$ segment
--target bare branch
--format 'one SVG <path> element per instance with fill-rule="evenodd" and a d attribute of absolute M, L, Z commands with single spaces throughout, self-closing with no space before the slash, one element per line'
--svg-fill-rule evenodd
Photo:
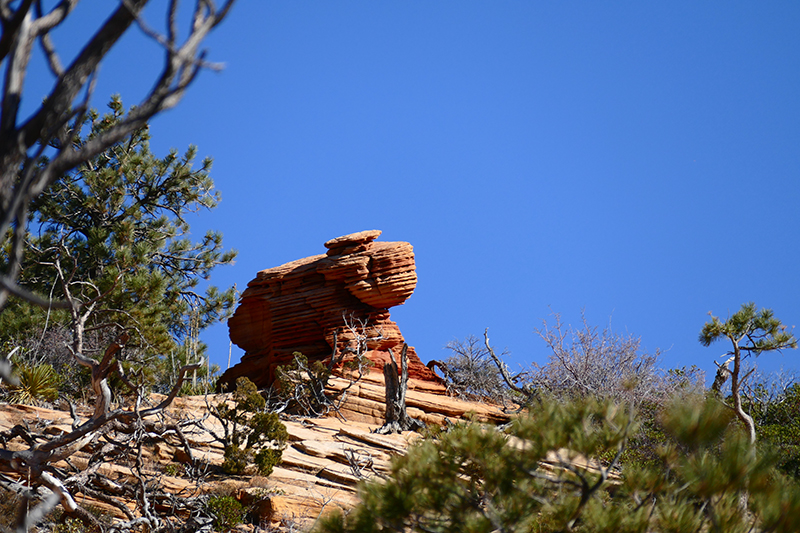
<path fill-rule="evenodd" d="M 69 302 L 61 301 L 47 300 L 19 286 L 12 280 L 5 276 L 0 275 L 0 285 L 6 289 L 11 294 L 17 297 L 44 308 L 55 308 L 66 309 L 70 308 Z"/>
<path fill-rule="evenodd" d="M 405 342 L 400 355 L 400 371 L 392 351 L 388 349 L 390 363 L 385 364 L 383 369 L 386 387 L 385 394 L 385 404 L 386 412 L 384 425 L 374 431 L 379 434 L 399 433 L 403 431 L 424 429 L 425 423 L 408 416 L 406 409 L 406 397 L 408 377 L 408 358 L 407 354 L 408 346 Z"/>
<path fill-rule="evenodd" d="M 228 0 L 218 9 L 208 0 L 197 0 L 191 30 L 181 45 L 177 41 L 176 21 L 177 1 L 170 4 L 168 14 L 170 36 L 164 42 L 166 53 L 163 70 L 150 93 L 122 121 L 81 145 L 75 145 L 70 140 L 82 123 L 96 78 L 94 74 L 103 58 L 135 21 L 145 29 L 140 13 L 148 0 L 127 0 L 119 5 L 67 67 L 63 67 L 48 33 L 72 13 L 78 0 L 63 0 L 47 13 L 43 13 L 39 1 L 33 11 L 34 0 L 26 0 L 15 7 L 4 2 L 2 12 L 3 33 L 0 39 L 0 58 L 5 64 L 5 75 L 0 112 L 0 236 L 5 240 L 8 229 L 14 226 L 24 234 L 27 224 L 27 205 L 58 177 L 124 139 L 155 115 L 176 105 L 202 68 L 212 66 L 205 61 L 205 52 L 198 48 L 210 31 L 225 18 L 233 2 Z M 37 38 L 44 51 L 48 66 L 57 77 L 55 85 L 42 104 L 24 123 L 18 124 L 18 111 L 33 45 Z M 6 281 L 0 287 L 0 308 L 15 286 L 22 249 L 18 240 L 12 248 L 4 274 Z M 46 164 L 39 157 L 48 146 L 56 150 Z M 21 297 L 37 301 L 31 294 L 18 292 Z M 73 128 L 67 125 L 75 118 Z M 37 144 L 36 154 L 30 153 Z M 82 92 L 86 96 L 79 102 Z"/>
<path fill-rule="evenodd" d="M 498 368 L 498 369 L 506 384 L 510 389 L 523 395 L 526 400 L 530 400 L 534 398 L 534 392 L 527 387 L 519 387 L 516 383 L 516 379 L 510 375 L 507 365 L 497 356 L 489 341 L 488 332 L 488 328 L 486 328 L 484 334 L 485 345 L 492 359 Z"/>
<path fill-rule="evenodd" d="M 64 22 L 73 12 L 79 0 L 61 0 L 45 10 L 39 0 L 0 1 L 0 61 L 5 69 L 0 103 L 0 242 L 6 251 L 0 270 L 0 310 L 11 295 L 47 308 L 68 308 L 76 334 L 69 348 L 74 361 L 91 369 L 95 397 L 94 413 L 82 422 L 71 404 L 72 431 L 55 435 L 20 426 L 11 432 L 25 440 L 27 448 L 19 450 L 0 449 L 0 470 L 25 478 L 28 488 L 19 490 L 26 502 L 17 525 L 17 531 L 26 531 L 36 525 L 59 501 L 68 513 L 94 525 L 98 522 L 76 503 L 70 491 L 103 492 L 99 463 L 105 460 L 101 454 L 80 476 L 66 477 L 74 465 L 56 468 L 52 465 L 100 439 L 107 439 L 109 457 L 122 456 L 132 449 L 138 451 L 134 468 L 139 494 L 137 516 L 128 513 L 128 528 L 144 519 L 150 529 L 161 524 L 154 511 L 156 498 L 152 490 L 152 478 L 142 470 L 142 446 L 145 440 L 175 434 L 185 447 L 189 444 L 178 427 L 173 434 L 147 423 L 146 418 L 161 415 L 177 394 L 188 372 L 199 368 L 200 363 L 184 366 L 170 394 L 156 406 L 139 410 L 140 393 L 124 373 L 118 358 L 126 339 L 122 337 L 108 347 L 99 362 L 86 355 L 83 336 L 88 318 L 109 290 L 77 278 L 79 263 L 67 251 L 53 262 L 65 301 L 53 301 L 36 295 L 18 283 L 28 230 L 29 206 L 52 182 L 144 126 L 153 116 L 177 104 L 202 69 L 212 67 L 200 46 L 211 30 L 225 18 L 234 0 L 225 0 L 219 10 L 211 0 L 196 0 L 191 26 L 181 42 L 178 37 L 177 0 L 167 6 L 168 38 L 160 41 L 165 50 L 163 67 L 151 90 L 140 103 L 120 121 L 84 143 L 79 142 L 97 80 L 98 67 L 107 54 L 135 22 L 152 37 L 140 14 L 149 0 L 129 0 L 111 5 L 110 16 L 97 28 L 74 59 L 63 66 L 50 32 Z M 21 117 L 19 111 L 32 54 L 37 40 L 56 83 L 29 118 Z M 136 409 L 132 412 L 121 405 L 114 408 L 108 381 L 114 371 L 136 394 Z M 0 379 L 11 379 L 8 362 L 0 363 Z M 0 475 L 0 484 L 11 487 L 14 482 Z"/>

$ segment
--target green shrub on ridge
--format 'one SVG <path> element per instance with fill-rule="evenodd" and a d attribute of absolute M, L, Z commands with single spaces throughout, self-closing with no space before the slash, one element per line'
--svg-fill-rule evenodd
<path fill-rule="evenodd" d="M 756 454 L 747 435 L 730 424 L 732 413 L 718 402 L 684 398 L 667 409 L 660 419 L 671 441 L 658 450 L 660 464 L 644 464 L 621 470 L 619 460 L 637 429 L 638 421 L 630 409 L 619 404 L 589 398 L 568 403 L 545 402 L 529 416 L 520 417 L 506 430 L 464 423 L 412 447 L 406 456 L 395 459 L 388 480 L 361 485 L 362 502 L 346 516 L 338 512 L 325 518 L 316 529 L 320 532 L 428 531 L 461 533 L 516 532 L 703 532 L 800 532 L 800 489 L 774 469 L 774 460 L 770 454 Z M 589 458 L 602 456 L 612 458 L 602 464 Z"/>

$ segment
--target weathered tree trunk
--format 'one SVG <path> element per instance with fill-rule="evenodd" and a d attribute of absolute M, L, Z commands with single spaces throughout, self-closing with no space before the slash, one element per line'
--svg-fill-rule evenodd
<path fill-rule="evenodd" d="M 408 377 L 408 362 L 407 353 L 408 345 L 404 343 L 400 357 L 401 369 L 398 373 L 398 367 L 391 349 L 388 350 L 391 362 L 384 365 L 383 369 L 386 388 L 386 409 L 385 424 L 375 432 L 380 434 L 397 433 L 410 430 L 419 430 L 425 427 L 424 423 L 408 416 L 406 409 L 406 396 Z"/>

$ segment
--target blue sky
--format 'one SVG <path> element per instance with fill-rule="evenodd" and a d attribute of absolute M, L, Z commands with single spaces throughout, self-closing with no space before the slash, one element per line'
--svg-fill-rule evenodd
<path fill-rule="evenodd" d="M 727 346 L 702 347 L 696 339 L 709 311 L 725 317 L 749 300 L 770 308 L 788 325 L 800 323 L 797 238 L 800 223 L 800 5 L 792 2 L 496 2 L 482 1 L 281 2 L 240 1 L 208 41 L 209 59 L 227 64 L 221 73 L 204 72 L 179 107 L 160 116 L 151 124 L 155 153 L 195 144 L 215 161 L 212 175 L 224 199 L 218 210 L 200 215 L 194 224 L 198 236 L 209 227 L 223 231 L 225 245 L 240 250 L 236 266 L 220 268 L 211 281 L 243 288 L 257 271 L 324 251 L 323 241 L 365 229 L 382 229 L 382 240 L 410 241 L 415 248 L 419 280 L 415 295 L 391 314 L 424 361 L 446 357 L 445 343 L 489 328 L 493 344 L 509 350 L 511 367 L 546 361 L 549 352 L 534 331 L 553 310 L 575 325 L 583 307 L 590 323 L 639 336 L 646 351 L 662 350 L 665 369 L 695 364 L 709 372 Z M 111 93 L 120 93 L 127 106 L 141 98 L 160 68 L 161 51 L 135 31 L 103 66 L 94 104 L 102 108 Z M 222 324 L 201 334 L 215 362 L 224 368 L 228 352 L 227 327 Z M 101 16 L 94 2 L 79 5 L 80 31 L 66 32 L 58 43 L 67 46 Z M 765 369 L 800 369 L 795 351 L 760 358 Z M 157 25 L 157 9 L 147 15 Z"/>

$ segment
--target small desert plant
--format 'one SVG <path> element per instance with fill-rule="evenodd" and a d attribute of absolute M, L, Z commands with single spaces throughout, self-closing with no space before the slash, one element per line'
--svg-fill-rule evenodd
<path fill-rule="evenodd" d="M 105 511 L 93 505 L 88 505 L 85 510 L 99 521 L 97 524 L 89 524 L 76 517 L 70 516 L 65 516 L 63 508 L 59 507 L 48 515 L 46 522 L 49 527 L 47 530 L 53 533 L 100 533 L 105 530 L 103 528 L 111 524 L 112 516 Z"/>
<path fill-rule="evenodd" d="M 227 533 L 238 525 L 242 523 L 245 515 L 245 508 L 233 496 L 227 495 L 211 496 L 208 501 L 207 506 L 209 512 L 213 518 L 213 525 L 216 531 Z"/>
<path fill-rule="evenodd" d="M 86 533 L 93 530 L 88 528 L 83 522 L 78 519 L 74 518 L 66 518 L 63 523 L 57 524 L 52 529 L 53 533 Z"/>
<path fill-rule="evenodd" d="M 34 365 L 24 364 L 16 368 L 19 385 L 10 386 L 9 402 L 31 405 L 38 405 L 44 402 L 52 402 L 58 398 L 60 381 L 59 377 L 51 365 L 44 363 Z"/>
<path fill-rule="evenodd" d="M 166 475 L 174 477 L 179 475 L 181 471 L 180 465 L 174 463 L 170 463 L 164 466 L 164 472 Z"/>
<path fill-rule="evenodd" d="M 237 387 L 232 397 L 233 407 L 224 401 L 211 409 L 212 413 L 223 425 L 224 434 L 221 438 L 212 432 L 213 437 L 223 444 L 224 450 L 223 470 L 228 474 L 241 475 L 250 463 L 255 463 L 260 474 L 268 477 L 275 465 L 279 463 L 288 434 L 277 413 L 267 411 L 266 400 L 258 391 L 254 383 L 244 376 L 237 380 Z"/>
<path fill-rule="evenodd" d="M 19 506 L 22 500 L 15 492 L 4 490 L 0 490 L 0 531 L 8 531 L 12 529 L 17 520 L 19 510 Z"/>

